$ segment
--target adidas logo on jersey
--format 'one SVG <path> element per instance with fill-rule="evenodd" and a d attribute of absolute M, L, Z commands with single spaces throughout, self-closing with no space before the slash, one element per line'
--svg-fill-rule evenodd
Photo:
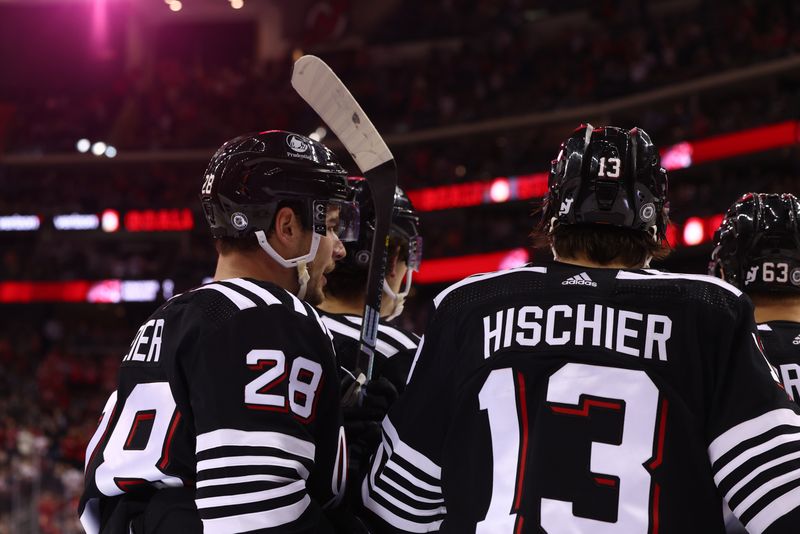
<path fill-rule="evenodd" d="M 799 335 L 795 337 L 793 341 L 792 340 L 793 345 L 800 345 L 800 335 Z"/>
<path fill-rule="evenodd" d="M 582 272 L 563 281 L 561 285 L 581 285 L 586 286 L 597 287 L 597 283 L 590 278 L 586 272 Z"/>

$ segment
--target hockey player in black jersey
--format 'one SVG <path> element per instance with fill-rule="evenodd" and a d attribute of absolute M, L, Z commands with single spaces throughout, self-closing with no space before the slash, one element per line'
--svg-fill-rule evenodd
<path fill-rule="evenodd" d="M 383 423 L 384 439 L 361 486 L 364 504 L 377 532 L 648 534 L 723 533 L 722 498 L 754 533 L 796 533 L 800 514 L 800 417 L 759 349 L 751 301 L 739 289 L 711 276 L 665 273 L 648 267 L 651 258 L 663 255 L 665 247 L 667 177 L 655 146 L 644 131 L 584 125 L 567 138 L 551 169 L 548 192 L 537 234 L 553 250 L 555 261 L 466 278 L 439 294 L 407 386 Z"/>
<path fill-rule="evenodd" d="M 170 299 L 140 327 L 127 354 L 122 356 L 118 390 L 108 400 L 96 432 L 87 448 L 85 489 L 80 506 L 80 519 L 87 533 L 205 532 L 210 533 L 257 532 L 303 533 L 334 532 L 326 514 L 339 503 L 345 483 L 346 453 L 339 406 L 339 381 L 330 337 L 313 307 L 301 300 L 319 303 L 326 275 L 346 252 L 338 236 L 356 237 L 347 221 L 356 221 L 345 171 L 326 147 L 301 135 L 279 130 L 243 135 L 224 144 L 211 159 L 201 187 L 200 200 L 219 254 L 214 282 Z"/>
<path fill-rule="evenodd" d="M 395 193 L 387 256 L 387 263 L 383 297 L 381 301 L 381 322 L 379 326 L 374 367 L 375 377 L 385 376 L 399 391 L 404 388 L 412 360 L 420 338 L 414 334 L 388 323 L 402 313 L 405 300 L 411 288 L 413 273 L 419 269 L 422 250 L 422 239 L 419 232 L 419 218 L 407 195 L 397 186 Z M 366 279 L 375 220 L 375 214 L 367 182 L 359 178 L 351 178 L 349 183 L 355 190 L 355 198 L 360 208 L 359 239 L 344 244 L 348 254 L 338 262 L 336 270 L 329 276 L 325 291 L 325 300 L 319 307 L 323 321 L 333 336 L 337 355 L 340 365 L 350 372 L 355 373 L 366 290 Z"/>
<path fill-rule="evenodd" d="M 753 301 L 758 329 L 768 358 L 778 370 L 781 381 L 787 392 L 796 402 L 800 402 L 800 203 L 793 194 L 771 194 L 747 193 L 729 208 L 723 221 L 715 236 L 715 246 L 709 272 L 720 277 L 747 293 Z"/>

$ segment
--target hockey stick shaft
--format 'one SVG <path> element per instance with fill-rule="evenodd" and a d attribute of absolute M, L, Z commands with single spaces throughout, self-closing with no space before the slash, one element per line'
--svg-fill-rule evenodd
<path fill-rule="evenodd" d="M 357 362 L 357 371 L 365 372 L 367 380 L 371 379 L 374 365 L 374 352 L 377 341 L 383 283 L 385 275 L 387 240 L 391 219 L 397 175 L 393 155 L 372 123 L 350 92 L 328 65 L 315 56 L 303 56 L 295 62 L 292 75 L 292 84 L 296 91 L 318 114 L 344 145 L 363 174 L 369 186 L 375 208 L 376 219 L 367 278 L 367 289 Z"/>

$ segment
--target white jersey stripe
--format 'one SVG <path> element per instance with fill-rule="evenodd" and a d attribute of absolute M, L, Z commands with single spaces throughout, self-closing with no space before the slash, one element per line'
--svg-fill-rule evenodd
<path fill-rule="evenodd" d="M 800 418 L 793 410 L 786 408 L 781 408 L 763 414 L 755 418 L 743 422 L 733 427 L 714 439 L 708 449 L 710 458 L 713 463 L 726 453 L 742 442 L 762 434 L 771 429 L 783 425 L 788 425 L 800 427 Z"/>
<path fill-rule="evenodd" d="M 393 446 L 392 454 L 396 454 L 414 466 L 438 481 L 441 481 L 441 468 L 434 462 L 421 453 L 412 448 L 401 441 L 398 434 L 389 417 L 385 417 L 382 424 L 383 429 Z"/>
<path fill-rule="evenodd" d="M 790 511 L 800 507 L 800 488 L 796 488 L 776 499 L 766 506 L 748 522 L 746 526 L 749 533 L 754 534 L 760 534 L 778 519 Z"/>
<path fill-rule="evenodd" d="M 196 453 L 219 447 L 234 446 L 257 447 L 271 447 L 286 451 L 294 455 L 303 457 L 313 461 L 315 454 L 315 446 L 312 442 L 279 432 L 261 431 L 247 431 L 232 429 L 220 429 L 197 436 L 196 447 Z"/>
<path fill-rule="evenodd" d="M 301 300 L 296 297 L 292 292 L 286 291 L 292 300 L 294 306 L 294 310 L 298 313 L 302 315 L 307 316 L 308 314 L 306 309 Z"/>
<path fill-rule="evenodd" d="M 268 305 L 281 304 L 282 302 L 269 291 L 247 280 L 239 278 L 238 278 L 224 280 L 224 281 L 238 286 L 258 296 Z"/>
<path fill-rule="evenodd" d="M 738 518 L 759 500 L 762 497 L 772 490 L 792 481 L 800 480 L 800 470 L 795 470 L 769 480 L 748 495 L 733 511 Z"/>
<path fill-rule="evenodd" d="M 298 472 L 302 478 L 307 479 L 309 475 L 308 469 L 301 463 L 297 461 L 271 456 L 235 456 L 231 457 L 227 457 L 204 460 L 197 462 L 197 472 L 218 468 L 222 468 L 244 466 L 270 466 L 291 468 Z"/>
<path fill-rule="evenodd" d="M 519 267 L 506 270 L 487 273 L 477 274 L 464 279 L 450 286 L 437 295 L 434 299 L 434 304 L 437 308 L 445 298 L 453 291 L 463 286 L 489 279 L 501 276 L 522 272 L 530 272 L 543 274 L 547 272 L 547 267 Z"/>
<path fill-rule="evenodd" d="M 383 324 L 379 324 L 379 333 L 382 333 L 401 344 L 405 349 L 416 349 L 417 343 L 399 330 L 391 326 Z M 345 316 L 346 320 L 351 322 L 360 328 L 362 324 L 362 318 L 357 316 Z"/>
<path fill-rule="evenodd" d="M 442 487 L 437 485 L 432 485 L 421 480 L 417 477 L 395 462 L 394 458 L 399 455 L 393 453 L 389 458 L 384 468 L 384 471 L 391 471 L 395 473 L 412 484 L 414 486 L 433 493 L 442 494 Z M 387 477 L 382 476 L 381 479 L 385 481 Z"/>
<path fill-rule="evenodd" d="M 716 285 L 732 293 L 738 297 L 742 295 L 742 291 L 728 283 L 718 278 L 707 275 L 676 273 L 670 273 L 664 272 L 654 269 L 644 269 L 648 274 L 643 274 L 621 270 L 617 274 L 617 279 L 630 280 L 663 279 L 686 279 L 704 282 Z"/>
<path fill-rule="evenodd" d="M 772 328 L 767 324 L 758 324 L 756 328 L 760 331 L 772 331 Z"/>
<path fill-rule="evenodd" d="M 418 509 L 407 503 L 402 501 L 391 495 L 378 486 L 375 479 L 376 472 L 381 462 L 381 457 L 386 451 L 385 447 L 381 447 L 376 456 L 376 460 L 373 465 L 374 466 L 369 475 L 371 486 L 375 493 L 379 495 L 398 509 L 416 516 L 436 516 L 444 513 L 444 508 L 440 507 L 432 509 Z M 381 475 L 379 480 L 383 481 L 384 477 Z"/>
<path fill-rule="evenodd" d="M 726 493 L 726 500 L 730 501 L 738 491 L 762 472 L 778 465 L 800 458 L 800 452 L 795 452 L 780 457 L 761 465 L 755 469 L 749 474 L 743 478 Z"/>
<path fill-rule="evenodd" d="M 100 521 L 99 498 L 91 498 L 86 503 L 84 510 L 80 517 L 80 522 L 83 527 L 86 534 L 99 534 L 100 530 Z"/>
<path fill-rule="evenodd" d="M 298 480 L 289 484 L 275 488 L 260 491 L 238 494 L 194 499 L 198 509 L 212 508 L 216 507 L 237 505 L 265 501 L 282 497 L 305 490 L 305 480 Z"/>
<path fill-rule="evenodd" d="M 434 499 L 422 497 L 415 494 L 405 487 L 401 485 L 397 482 L 386 476 L 385 477 L 382 472 L 381 481 L 395 488 L 402 493 L 403 493 L 412 499 L 419 502 L 433 504 L 444 504 L 444 498 L 438 498 Z"/>
<path fill-rule="evenodd" d="M 356 340 L 360 340 L 360 330 L 355 329 L 327 316 L 323 316 L 322 320 L 330 331 L 337 333 Z M 399 349 L 393 347 L 384 341 L 378 339 L 376 342 L 376 350 L 386 357 L 389 358 L 399 352 Z"/>
<path fill-rule="evenodd" d="M 770 450 L 784 444 L 793 442 L 800 441 L 800 433 L 795 433 L 791 434 L 781 434 L 764 443 L 746 450 L 724 465 L 714 476 L 714 480 L 719 484 L 732 472 L 750 459 L 762 453 Z"/>
<path fill-rule="evenodd" d="M 263 482 L 290 483 L 295 481 L 297 479 L 293 479 L 276 475 L 264 474 L 259 474 L 255 475 L 251 475 L 204 480 L 196 482 L 196 488 L 210 487 L 212 486 L 227 485 L 254 482 Z"/>
<path fill-rule="evenodd" d="M 271 510 L 239 515 L 203 520 L 204 534 L 227 534 L 235 532 L 246 532 L 261 529 L 278 527 L 289 523 L 299 518 L 310 504 L 310 497 L 306 494 L 300 502 Z"/>
<path fill-rule="evenodd" d="M 230 288 L 220 284 L 212 283 L 196 288 L 195 291 L 204 290 L 214 290 L 224 295 L 241 310 L 256 307 L 256 305 L 252 300 L 238 292 Z"/>

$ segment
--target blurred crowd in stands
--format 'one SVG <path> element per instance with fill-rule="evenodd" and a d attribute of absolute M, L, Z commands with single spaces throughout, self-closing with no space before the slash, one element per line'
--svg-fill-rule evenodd
<path fill-rule="evenodd" d="M 82 532 L 76 518 L 78 498 L 82 490 L 84 453 L 106 399 L 115 387 L 119 356 L 127 345 L 130 325 L 123 321 L 110 322 L 96 316 L 70 320 L 34 312 L 29 307 L 6 315 L 0 328 L 0 438 L 0 533 L 37 532 L 49 534 Z M 118 315 L 123 310 L 110 310 Z M 30 524 L 37 517 L 38 525 Z"/>
<path fill-rule="evenodd" d="M 409 18 L 412 9 L 400 9 L 396 24 L 386 24 L 399 33 L 433 35 L 420 21 L 452 21 L 454 40 L 438 38 L 420 53 L 394 61 L 378 58 L 366 47 L 322 54 L 331 62 L 382 131 L 388 134 L 577 106 L 631 94 L 788 55 L 800 49 L 800 5 L 792 1 L 758 2 L 738 0 L 729 2 L 704 2 L 658 16 L 649 13 L 646 2 L 602 2 L 608 12 L 593 22 L 582 21 L 548 32 L 529 21 L 530 8 L 522 2 L 472 2 L 418 2 L 423 11 L 432 10 L 431 16 Z M 156 62 L 151 66 L 126 73 L 113 83 L 89 93 L 55 94 L 45 87 L 6 97 L 15 108 L 6 145 L 9 152 L 74 151 L 75 142 L 82 137 L 109 141 L 120 150 L 212 147 L 240 132 L 268 128 L 298 128 L 298 123 L 316 127 L 316 118 L 289 87 L 290 59 L 258 65 L 243 61 L 214 68 L 175 58 Z"/>

